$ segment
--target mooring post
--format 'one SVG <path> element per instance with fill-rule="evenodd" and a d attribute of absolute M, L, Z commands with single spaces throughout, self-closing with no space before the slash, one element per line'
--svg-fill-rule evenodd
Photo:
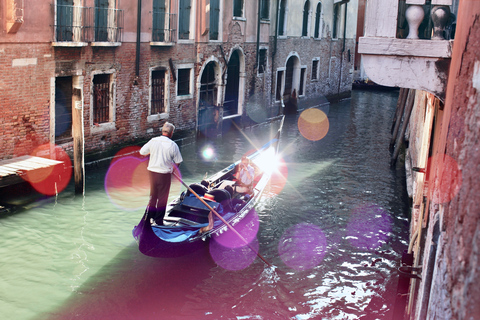
<path fill-rule="evenodd" d="M 73 158 L 74 172 L 75 194 L 84 194 L 84 141 L 83 118 L 83 97 L 81 85 L 83 82 L 82 77 L 74 77 L 72 100 L 72 125 L 73 147 L 74 154 Z"/>

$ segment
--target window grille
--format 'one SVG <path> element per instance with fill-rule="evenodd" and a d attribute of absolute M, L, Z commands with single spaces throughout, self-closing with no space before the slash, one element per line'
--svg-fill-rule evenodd
<path fill-rule="evenodd" d="M 93 107 L 93 122 L 97 124 L 109 122 L 110 91 L 110 75 L 106 74 L 99 75 L 95 75 L 93 81 L 93 95 L 94 100 Z"/>
<path fill-rule="evenodd" d="M 165 107 L 165 70 L 160 70 L 158 71 L 152 71 L 152 81 L 151 104 L 151 114 L 157 114 L 166 112 Z"/>
<path fill-rule="evenodd" d="M 318 67 L 319 61 L 317 60 L 313 60 L 312 65 L 312 72 L 311 79 L 313 80 L 317 80 Z"/>

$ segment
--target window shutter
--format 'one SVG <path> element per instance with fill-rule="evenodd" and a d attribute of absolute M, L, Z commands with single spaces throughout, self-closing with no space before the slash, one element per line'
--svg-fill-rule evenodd
<path fill-rule="evenodd" d="M 210 0 L 210 40 L 218 40 L 219 25 L 220 5 L 219 0 Z"/>

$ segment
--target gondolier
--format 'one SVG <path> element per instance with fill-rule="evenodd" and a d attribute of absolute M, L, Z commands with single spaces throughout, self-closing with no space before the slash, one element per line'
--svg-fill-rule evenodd
<path fill-rule="evenodd" d="M 166 122 L 162 128 L 162 136 L 153 138 L 144 145 L 140 151 L 140 155 L 150 155 L 149 163 L 147 168 L 150 175 L 150 198 L 147 210 L 151 219 L 158 225 L 162 225 L 170 189 L 172 173 L 175 165 L 178 166 L 183 160 L 177 144 L 171 140 L 175 129 L 173 124 Z"/>
<path fill-rule="evenodd" d="M 235 233 L 248 246 L 248 242 L 233 227 L 247 217 L 261 198 L 263 193 L 271 178 L 273 170 L 267 167 L 275 163 L 284 118 L 283 117 L 275 137 L 245 159 L 236 161 L 209 177 L 205 177 L 201 183 L 193 183 L 187 184 L 174 171 L 173 175 L 188 189 L 167 205 L 162 226 L 150 222 L 148 208 L 138 225 L 132 230 L 132 234 L 139 246 L 139 251 L 148 256 L 165 258 L 181 256 L 202 248 L 208 239 L 213 236 L 217 236 L 228 229 Z M 255 165 L 255 172 L 250 171 L 247 177 L 252 180 L 250 187 L 250 193 L 230 192 L 225 189 L 220 188 L 224 181 L 231 179 L 234 173 L 241 171 L 243 167 L 248 168 L 248 164 Z"/>

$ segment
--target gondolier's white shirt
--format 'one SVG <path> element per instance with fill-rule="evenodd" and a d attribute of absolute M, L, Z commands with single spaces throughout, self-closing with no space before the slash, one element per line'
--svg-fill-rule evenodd
<path fill-rule="evenodd" d="M 169 138 L 163 135 L 158 137 L 153 138 L 143 146 L 140 150 L 140 155 L 150 155 L 149 163 L 147 169 L 150 171 L 160 173 L 173 173 L 173 165 L 176 163 L 181 163 L 183 160 L 177 144 Z"/>

